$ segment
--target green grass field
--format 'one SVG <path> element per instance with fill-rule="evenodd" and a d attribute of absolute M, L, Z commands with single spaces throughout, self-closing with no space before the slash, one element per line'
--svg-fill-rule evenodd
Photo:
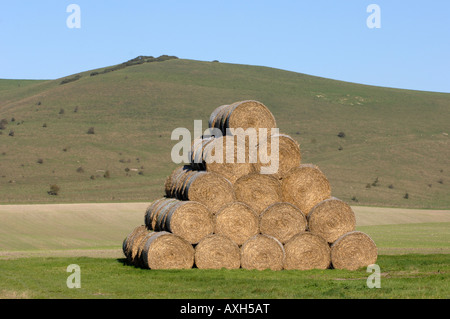
<path fill-rule="evenodd" d="M 346 298 L 448 298 L 450 290 L 449 284 L 450 255 L 413 255 L 380 256 L 377 262 L 381 271 L 380 288 L 367 288 L 367 279 L 370 274 L 364 269 L 356 271 L 332 270 L 281 271 L 217 270 L 145 270 L 126 265 L 123 259 L 107 258 L 71 257 L 63 258 L 40 257 L 0 261 L 0 298 L 36 298 L 40 299 L 69 298 L 121 298 L 141 299 L 145 298 L 184 299 L 202 299 L 215 298 L 247 299 Z M 67 277 L 71 274 L 66 271 L 69 264 L 76 264 L 80 266 L 81 289 L 69 289 L 66 284 Z"/>
<path fill-rule="evenodd" d="M 450 94 L 391 89 L 343 82 L 265 67 L 178 59 L 162 62 L 146 63 L 91 77 L 89 72 L 82 72 L 79 80 L 61 85 L 61 79 L 45 81 L 0 80 L 0 119 L 6 119 L 8 123 L 0 136 L 0 202 L 13 204 L 24 203 L 48 203 L 150 201 L 162 196 L 164 180 L 176 166 L 170 160 L 170 152 L 176 141 L 171 141 L 171 132 L 179 126 L 193 130 L 193 120 L 201 119 L 205 129 L 209 115 L 217 106 L 245 99 L 256 99 L 268 106 L 276 118 L 280 131 L 290 135 L 300 143 L 303 163 L 314 163 L 320 167 L 331 183 L 333 195 L 353 204 L 369 206 L 445 209 L 450 208 L 450 153 L 447 116 L 450 111 Z M 62 188 L 58 196 L 47 195 L 51 183 Z M 90 127 L 95 127 L 95 134 L 86 134 Z M 344 139 L 336 136 L 342 131 L 345 135 Z M 110 172 L 110 178 L 103 178 L 106 171 Z M 377 186 L 369 186 L 378 178 Z M 15 136 L 8 136 L 12 129 Z"/>

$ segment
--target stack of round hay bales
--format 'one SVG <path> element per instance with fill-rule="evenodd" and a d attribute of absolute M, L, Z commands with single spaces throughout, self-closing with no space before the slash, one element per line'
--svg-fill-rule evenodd
<path fill-rule="evenodd" d="M 377 258 L 377 247 L 368 235 L 355 230 L 356 224 L 355 214 L 348 204 L 332 195 L 330 183 L 317 165 L 301 163 L 300 146 L 293 138 L 277 131 L 275 118 L 266 106 L 257 101 L 249 100 L 220 106 L 213 111 L 209 119 L 209 127 L 216 129 L 216 134 L 196 139 L 191 146 L 189 164 L 175 168 L 167 178 L 164 186 L 165 196 L 154 201 L 147 207 L 144 218 L 144 224 L 134 228 L 123 241 L 123 252 L 128 262 L 137 267 L 156 269 L 185 269 L 195 267 L 202 269 L 243 269 L 299 270 L 335 268 L 353 270 L 375 263 Z M 257 132 L 257 142 L 245 134 L 250 132 Z M 267 173 L 264 168 L 277 167 L 277 171 Z M 265 135 L 263 129 L 276 130 Z"/>

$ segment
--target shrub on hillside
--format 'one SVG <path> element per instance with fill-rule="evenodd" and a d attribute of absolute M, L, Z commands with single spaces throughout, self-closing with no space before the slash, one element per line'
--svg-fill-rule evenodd
<path fill-rule="evenodd" d="M 59 194 L 60 188 L 60 187 L 55 184 L 54 184 L 50 186 L 50 190 L 47 192 L 49 195 L 56 196 Z"/>
<path fill-rule="evenodd" d="M 60 85 L 65 84 L 79 80 L 81 77 L 81 75 L 77 75 L 79 74 L 75 75 L 74 76 L 63 79 L 60 83 Z"/>
<path fill-rule="evenodd" d="M 5 130 L 6 128 L 7 123 L 8 125 L 8 120 L 6 119 L 1 119 L 0 122 L 0 130 Z"/>
<path fill-rule="evenodd" d="M 378 176 L 372 183 L 371 185 L 375 187 L 376 186 L 378 186 L 378 181 L 379 183 Z"/>

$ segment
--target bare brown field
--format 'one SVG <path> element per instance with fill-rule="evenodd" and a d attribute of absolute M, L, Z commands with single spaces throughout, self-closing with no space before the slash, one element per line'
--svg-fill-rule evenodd
<path fill-rule="evenodd" d="M 398 224 L 423 223 L 450 222 L 450 210 L 439 210 L 417 209 L 395 208 L 368 207 L 360 206 L 352 206 L 356 216 L 357 227 L 358 226 L 387 225 Z"/>

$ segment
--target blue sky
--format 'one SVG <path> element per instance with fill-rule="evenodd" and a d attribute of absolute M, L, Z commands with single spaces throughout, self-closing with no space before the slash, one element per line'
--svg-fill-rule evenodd
<path fill-rule="evenodd" d="M 10 1 L 0 0 L 0 78 L 23 79 L 53 79 L 88 70 L 120 63 L 140 55 L 158 56 L 162 54 L 175 55 L 180 58 L 266 66 L 351 82 L 390 87 L 443 92 L 450 92 L 450 1 L 446 0 L 394 0 L 327 0 L 306 1 L 294 0 L 265 1 L 261 0 L 195 1 L 168 0 L 162 1 L 120 0 L 72 0 Z M 69 28 L 65 22 L 70 15 L 65 9 L 71 4 L 77 4 L 80 8 L 81 28 Z M 381 28 L 368 28 L 366 21 L 372 13 L 365 11 L 370 4 L 377 4 L 380 9 Z"/>

